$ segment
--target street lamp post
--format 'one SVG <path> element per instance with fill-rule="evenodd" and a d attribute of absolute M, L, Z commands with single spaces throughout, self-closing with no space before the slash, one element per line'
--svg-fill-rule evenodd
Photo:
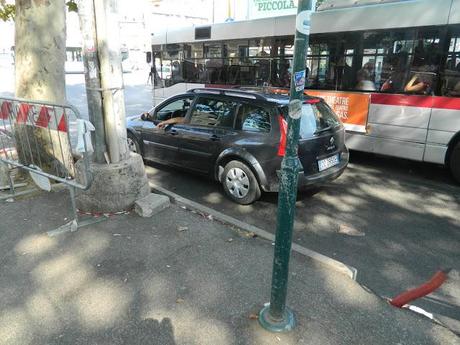
<path fill-rule="evenodd" d="M 293 70 L 291 81 L 287 140 L 286 151 L 280 170 L 276 238 L 275 242 L 271 294 L 270 304 L 260 311 L 259 322 L 265 329 L 275 332 L 282 332 L 291 330 L 295 325 L 295 318 L 293 312 L 286 305 L 287 288 L 291 247 L 298 179 L 298 174 L 301 170 L 301 165 L 298 158 L 298 142 L 306 73 L 306 51 L 308 46 L 310 26 L 310 19 L 313 0 L 299 0 L 296 21 L 296 27 Z"/>

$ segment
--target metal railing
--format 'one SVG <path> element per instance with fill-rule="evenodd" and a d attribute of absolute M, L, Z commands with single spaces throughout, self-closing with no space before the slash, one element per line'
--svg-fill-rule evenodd
<path fill-rule="evenodd" d="M 0 97 L 0 164 L 6 165 L 9 169 L 18 168 L 29 172 L 35 183 L 42 189 L 51 191 L 51 180 L 66 185 L 69 189 L 73 212 L 75 219 L 71 222 L 73 227 L 78 227 L 78 215 L 75 198 L 75 189 L 86 190 L 91 186 L 92 178 L 89 166 L 92 149 L 90 138 L 85 129 L 93 125 L 82 119 L 77 109 L 71 105 L 16 98 Z M 75 153 L 81 156 L 82 168 L 77 169 L 74 157 Z M 13 181 L 10 176 L 10 188 L 12 196 L 16 195 Z M 81 132 L 77 132 L 79 127 Z"/>

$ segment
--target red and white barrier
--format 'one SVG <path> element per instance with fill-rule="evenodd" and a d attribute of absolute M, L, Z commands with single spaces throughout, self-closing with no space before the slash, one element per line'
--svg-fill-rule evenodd
<path fill-rule="evenodd" d="M 9 121 L 13 123 L 54 130 L 61 132 L 68 132 L 68 123 L 65 109 L 60 107 L 51 107 L 43 105 L 42 106 L 32 105 L 25 103 L 13 103 L 9 101 L 3 101 L 0 107 L 0 120 Z"/>

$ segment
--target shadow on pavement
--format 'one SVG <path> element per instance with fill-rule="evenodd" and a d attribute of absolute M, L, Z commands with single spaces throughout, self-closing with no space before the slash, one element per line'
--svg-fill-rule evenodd
<path fill-rule="evenodd" d="M 460 320 L 460 279 L 458 271 L 460 264 L 460 206 L 460 189 L 452 180 L 446 170 L 435 165 L 422 164 L 364 154 L 353 154 L 352 162 L 342 177 L 313 192 L 298 194 L 293 238 L 294 242 L 341 261 L 358 269 L 358 280 L 381 296 L 393 297 L 407 289 L 417 286 L 428 280 L 438 269 L 448 267 L 454 268 L 447 283 L 428 298 L 417 300 L 414 304 L 435 313 Z M 226 198 L 220 185 L 204 177 L 148 163 L 147 172 L 151 181 L 182 196 L 274 233 L 276 225 L 277 193 L 265 193 L 259 201 L 251 205 L 244 206 L 233 203 Z M 343 228 L 352 230 L 344 233 Z"/>
<path fill-rule="evenodd" d="M 56 237 L 48 237 L 43 233 L 69 217 L 65 206 L 69 201 L 66 193 L 53 193 L 0 206 L 2 230 L 0 237 L 0 344 L 17 345 L 63 344 L 126 345 L 151 344 L 230 345 L 319 344 L 323 345 L 376 344 L 454 344 L 457 340 L 454 335 L 444 329 L 408 312 L 391 308 L 383 301 L 342 275 L 329 271 L 297 254 L 292 255 L 288 303 L 296 312 L 298 325 L 295 331 L 287 334 L 275 334 L 264 331 L 250 314 L 260 310 L 262 303 L 268 300 L 271 277 L 272 245 L 267 241 L 239 236 L 223 225 L 174 206 L 150 219 L 143 219 L 132 215 L 111 217 L 108 221 Z M 186 226 L 185 232 L 177 229 Z"/>

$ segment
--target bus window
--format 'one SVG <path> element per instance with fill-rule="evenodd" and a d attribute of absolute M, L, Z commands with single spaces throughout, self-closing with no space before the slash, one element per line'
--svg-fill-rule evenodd
<path fill-rule="evenodd" d="M 446 96 L 455 97 L 460 97 L 460 25 L 456 25 L 451 27 L 448 33 L 449 42 L 447 42 L 448 46 L 448 51 L 444 65 L 444 69 L 441 74 L 441 91 L 442 95 Z"/>
<path fill-rule="evenodd" d="M 382 55 L 378 54 L 376 56 L 381 64 L 380 66 L 375 66 L 379 68 L 379 73 L 376 79 L 378 83 L 376 88 L 382 92 L 399 93 L 404 92 L 404 89 L 410 75 L 410 64 L 414 49 L 415 35 L 415 30 L 411 29 L 404 30 L 397 30 L 393 31 L 389 34 L 387 39 L 382 38 L 383 42 L 380 48 Z"/>
<path fill-rule="evenodd" d="M 201 43 L 191 43 L 190 45 L 189 43 L 190 51 L 190 55 L 189 57 L 193 59 L 202 58 L 203 58 L 203 49 L 204 51 L 203 44 Z"/>
<path fill-rule="evenodd" d="M 247 45 L 238 45 L 238 55 L 240 58 L 240 62 L 245 62 L 248 60 L 246 59 L 249 55 L 249 46 Z"/>
<path fill-rule="evenodd" d="M 306 84 L 308 87 L 322 89 L 327 88 L 338 89 L 338 85 L 336 86 L 334 82 L 335 76 L 335 64 L 333 60 L 331 60 L 331 55 L 334 56 L 338 42 L 335 36 L 329 35 L 321 35 L 316 37 L 312 36 L 308 51 L 307 64 L 308 76 Z"/>
<path fill-rule="evenodd" d="M 271 38 L 261 38 L 259 39 L 250 39 L 249 42 L 249 56 L 251 57 L 268 56 L 270 55 L 272 51 L 272 47 L 273 43 Z"/>
<path fill-rule="evenodd" d="M 368 91 L 375 90 L 380 90 L 381 86 L 390 75 L 391 72 L 388 64 L 384 65 L 385 57 L 393 50 L 393 41 L 390 34 L 388 32 L 378 31 L 363 32 L 361 70 L 357 72 L 363 75 L 357 75 L 357 84 L 355 89 Z M 363 80 L 369 80 L 368 84 L 364 89 L 362 84 L 358 84 Z M 369 74 L 368 79 L 365 79 L 368 73 Z"/>
<path fill-rule="evenodd" d="M 356 75 L 361 66 L 360 65 L 358 60 L 359 48 L 362 37 L 362 33 L 346 33 L 339 37 L 337 48 L 334 57 L 330 57 L 334 60 L 333 70 L 334 68 L 334 83 L 338 90 L 347 90 L 352 89 L 356 83 Z"/>
<path fill-rule="evenodd" d="M 231 59 L 231 63 L 229 64 L 238 64 L 238 60 L 237 59 L 240 55 L 241 51 L 244 55 L 245 51 L 245 50 L 240 51 L 241 46 L 240 45 L 241 41 L 226 41 L 224 44 L 224 57 L 227 58 Z"/>
<path fill-rule="evenodd" d="M 427 29 L 418 30 L 416 39 L 413 43 L 410 68 L 407 77 L 407 82 L 404 88 L 404 92 L 415 94 L 435 94 L 437 87 L 437 72 L 438 74 L 442 54 L 440 50 L 440 37 L 438 29 L 432 29 Z"/>
<path fill-rule="evenodd" d="M 208 58 L 222 58 L 222 45 L 220 44 L 211 44 L 205 43 L 204 47 L 205 57 Z"/>

